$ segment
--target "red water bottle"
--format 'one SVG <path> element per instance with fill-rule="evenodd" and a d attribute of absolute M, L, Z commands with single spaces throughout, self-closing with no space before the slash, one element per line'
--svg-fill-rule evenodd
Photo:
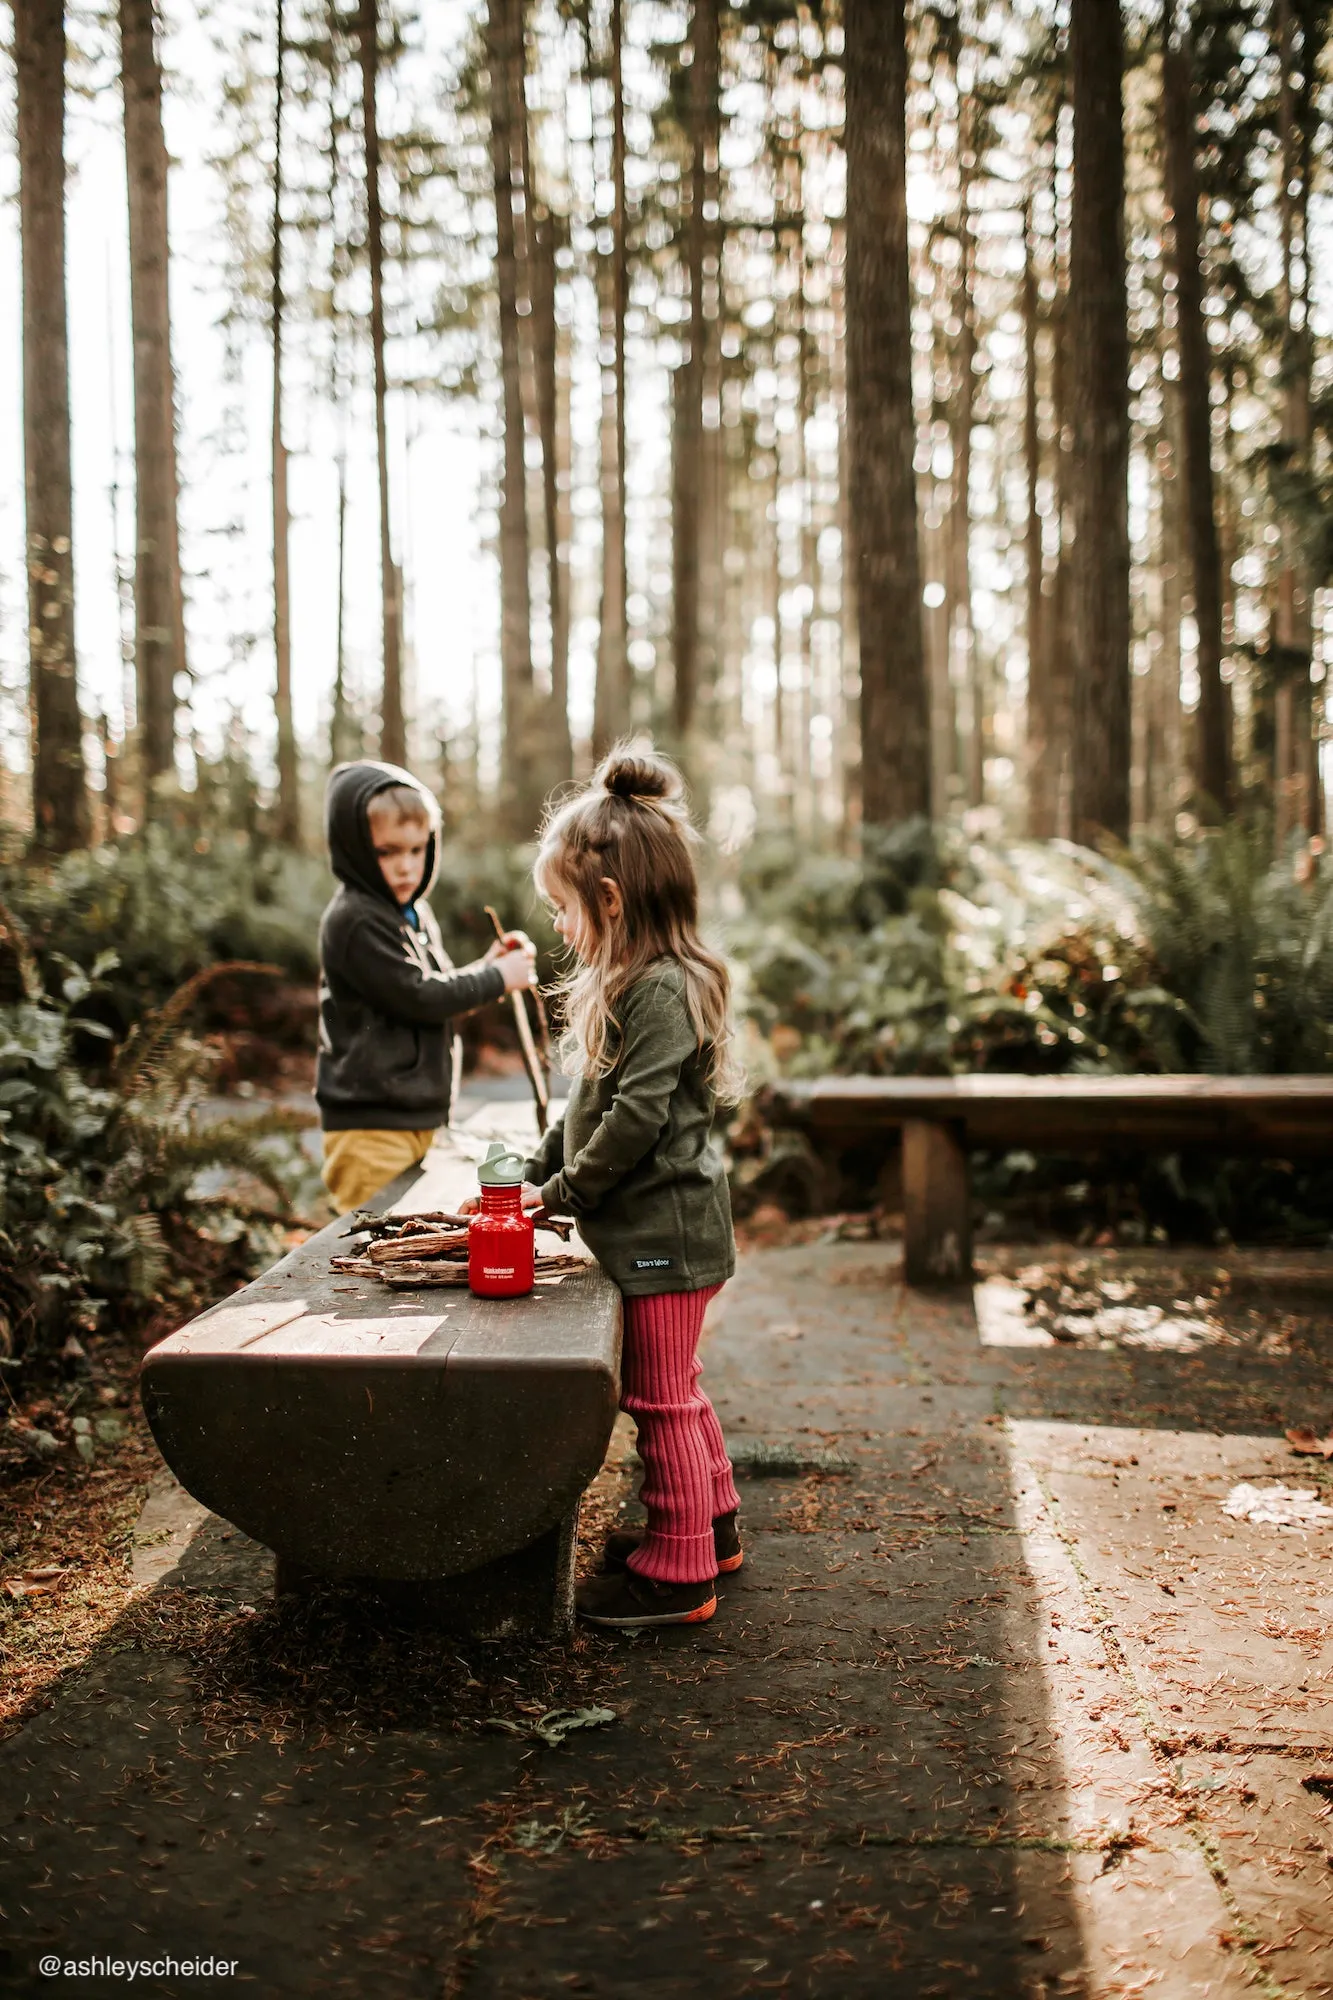
<path fill-rule="evenodd" d="M 521 1191 L 525 1163 L 520 1155 L 508 1151 L 501 1142 L 494 1142 L 479 1171 L 481 1208 L 470 1220 L 468 1236 L 469 1286 L 474 1295 L 489 1298 L 510 1298 L 530 1293 L 534 1287 L 534 1223 L 521 1209 Z"/>

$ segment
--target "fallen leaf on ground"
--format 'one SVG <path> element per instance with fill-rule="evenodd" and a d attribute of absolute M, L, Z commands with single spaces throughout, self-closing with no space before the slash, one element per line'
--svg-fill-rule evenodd
<path fill-rule="evenodd" d="M 532 1733 L 550 1746 L 556 1747 L 571 1733 L 578 1730 L 604 1726 L 616 1721 L 616 1712 L 610 1708 L 598 1706 L 571 1710 L 553 1710 L 539 1718 L 532 1726 Z"/>
<path fill-rule="evenodd" d="M 1294 1528 L 1333 1523 L 1333 1508 L 1319 1500 L 1315 1487 L 1297 1488 L 1279 1484 L 1261 1488 L 1249 1483 L 1242 1483 L 1233 1488 L 1221 1510 L 1230 1518 L 1247 1520 L 1255 1524 Z"/>
<path fill-rule="evenodd" d="M 1333 1434 L 1319 1439 L 1310 1427 L 1300 1427 L 1286 1430 L 1285 1435 L 1293 1454 L 1318 1455 L 1326 1459 L 1333 1458 Z"/>

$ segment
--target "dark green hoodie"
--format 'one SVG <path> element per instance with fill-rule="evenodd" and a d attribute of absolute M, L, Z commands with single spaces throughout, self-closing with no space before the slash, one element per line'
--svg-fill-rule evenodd
<path fill-rule="evenodd" d="M 721 1151 L 713 1132 L 717 1103 L 708 1079 L 711 1051 L 699 1049 L 678 961 L 665 957 L 653 963 L 616 1004 L 619 1048 L 612 1070 L 600 1079 L 575 1079 L 563 1119 L 548 1132 L 526 1171 L 552 1213 L 573 1215 L 583 1238 L 624 1294 L 634 1296 L 697 1290 L 724 1282 L 734 1271 L 735 1255 L 728 1185 Z"/>
<path fill-rule="evenodd" d="M 438 869 L 440 818 L 434 796 L 408 772 L 390 764 L 362 761 L 336 767 L 326 793 L 326 826 L 331 865 L 340 885 L 322 917 L 320 932 L 320 1020 L 316 1096 L 325 1130 L 370 1129 L 425 1130 L 448 1122 L 451 1093 L 451 1020 L 504 994 L 504 979 L 495 964 L 453 969 L 426 897 Z M 430 829 L 423 877 L 410 904 L 400 907 L 386 884 L 374 850 L 366 808 L 376 794 L 394 785 L 409 785 L 424 800 Z"/>

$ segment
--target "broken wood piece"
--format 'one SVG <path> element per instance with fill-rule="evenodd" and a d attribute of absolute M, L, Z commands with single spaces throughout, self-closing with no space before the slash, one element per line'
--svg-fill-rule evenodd
<path fill-rule="evenodd" d="M 344 1236 L 363 1234 L 382 1235 L 395 1235 L 414 1228 L 466 1228 L 469 1220 L 468 1216 L 446 1211 L 433 1211 L 410 1214 L 388 1213 L 382 1214 L 359 1209 L 350 1216 L 348 1228 L 343 1232 Z"/>
<path fill-rule="evenodd" d="M 467 1289 L 469 1282 L 467 1263 L 440 1260 L 431 1262 L 407 1263 L 394 1263 L 376 1269 L 376 1274 L 384 1284 L 392 1288 L 448 1287 Z"/>
<path fill-rule="evenodd" d="M 437 1287 L 465 1288 L 469 1282 L 466 1262 L 442 1260 L 416 1262 L 394 1261 L 373 1267 L 374 1273 L 383 1283 L 394 1288 Z M 592 1260 L 579 1255 L 562 1253 L 540 1254 L 534 1259 L 535 1277 L 549 1277 L 589 1268 Z"/>
<path fill-rule="evenodd" d="M 330 1259 L 330 1269 L 335 1272 L 360 1276 L 374 1276 L 378 1275 L 376 1265 L 367 1257 L 335 1256 Z"/>
<path fill-rule="evenodd" d="M 467 1231 L 438 1232 L 382 1239 L 371 1244 L 368 1254 L 371 1262 L 377 1266 L 407 1261 L 419 1261 L 446 1256 L 455 1251 L 466 1255 Z"/>

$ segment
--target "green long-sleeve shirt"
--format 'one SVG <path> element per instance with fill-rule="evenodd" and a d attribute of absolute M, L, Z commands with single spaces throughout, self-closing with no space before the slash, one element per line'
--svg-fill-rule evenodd
<path fill-rule="evenodd" d="M 624 1294 L 631 1296 L 695 1290 L 724 1282 L 734 1271 L 735 1258 L 729 1192 L 720 1148 L 713 1134 L 717 1102 L 707 1078 L 711 1051 L 699 1049 L 685 998 L 684 975 L 675 959 L 662 958 L 649 968 L 618 1002 L 619 1050 L 613 1067 L 603 1078 L 575 1079 L 564 1117 L 549 1130 L 527 1169 L 527 1178 L 540 1187 L 547 1210 L 576 1218 L 580 1233 Z"/>

